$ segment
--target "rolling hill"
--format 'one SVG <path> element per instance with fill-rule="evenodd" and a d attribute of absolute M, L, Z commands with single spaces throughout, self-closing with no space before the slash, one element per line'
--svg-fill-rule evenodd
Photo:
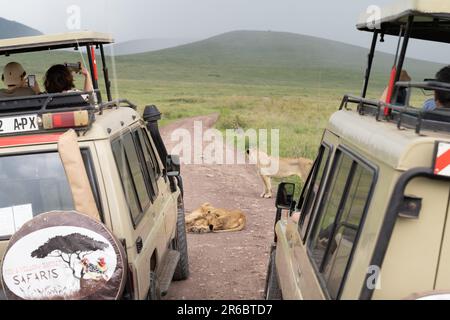
<path fill-rule="evenodd" d="M 167 38 L 169 39 L 159 38 L 152 39 L 142 39 L 134 40 L 118 43 L 114 45 L 114 55 L 126 55 L 142 53 L 156 51 L 160 50 L 174 47 L 194 42 L 194 40 L 188 39 L 175 39 Z M 105 51 L 107 54 L 111 55 L 112 53 L 111 47 Z"/>
<path fill-rule="evenodd" d="M 153 52 L 116 57 L 119 69 L 132 79 L 140 79 L 148 77 L 164 80 L 180 80 L 206 82 L 221 82 L 282 85 L 291 84 L 297 85 L 301 84 L 308 85 L 308 81 L 314 82 L 321 81 L 325 87 L 327 82 L 340 86 L 349 87 L 360 84 L 368 53 L 368 49 L 334 41 L 302 35 L 282 32 L 238 31 L 224 34 L 201 41 L 176 47 Z M 374 84 L 379 86 L 384 85 L 394 59 L 392 55 L 384 53 L 377 53 L 374 66 Z M 432 76 L 440 66 L 430 62 L 408 59 L 405 66 L 411 75 L 416 79 L 421 79 Z"/>
<path fill-rule="evenodd" d="M 368 49 L 334 41 L 302 35 L 281 32 L 243 31 L 235 31 L 216 36 L 205 40 L 162 50 L 130 55 L 119 55 L 114 58 L 118 80 L 137 81 L 158 81 L 199 83 L 238 84 L 248 85 L 313 87 L 330 88 L 353 92 L 360 87 L 367 57 Z M 19 55 L 18 57 L 32 73 L 42 74 L 41 66 L 81 59 L 78 53 L 56 51 L 58 52 Z M 386 85 L 394 57 L 389 54 L 377 52 L 375 60 L 371 85 L 378 90 Z M 431 62 L 407 59 L 405 67 L 414 79 L 432 78 L 440 65 Z M 0 64 L 12 58 L 0 57 Z"/>
<path fill-rule="evenodd" d="M 142 107 L 149 104 L 156 104 L 164 115 L 163 123 L 190 116 L 220 113 L 220 118 L 216 127 L 220 129 L 235 128 L 280 128 L 280 155 L 285 156 L 299 156 L 314 157 L 325 126 L 331 114 L 336 111 L 345 93 L 360 94 L 368 49 L 328 40 L 290 33 L 271 32 L 238 31 L 228 33 L 193 43 L 157 51 L 131 55 L 117 56 L 114 61 L 109 57 L 109 69 L 112 82 L 113 97 L 127 98 Z M 0 67 L 12 60 L 21 62 L 29 74 L 36 74 L 42 87 L 43 75 L 50 65 L 57 63 L 81 61 L 80 52 L 53 51 L 33 54 L 25 54 L 0 57 Z M 377 53 L 369 91 L 369 97 L 379 97 L 387 84 L 394 57 L 388 54 Z M 408 59 L 405 67 L 415 80 L 432 77 L 441 65 L 428 62 Z M 426 98 L 420 91 L 416 101 L 421 105 Z M 82 87 L 82 77 L 77 76 L 77 87 Z M 102 78 L 99 86 L 104 89 Z"/>
<path fill-rule="evenodd" d="M 8 38 L 19 37 L 39 35 L 42 34 L 40 31 L 36 30 L 25 25 L 17 22 L 15 21 L 11 21 L 0 17 L 0 39 L 4 39 Z"/>

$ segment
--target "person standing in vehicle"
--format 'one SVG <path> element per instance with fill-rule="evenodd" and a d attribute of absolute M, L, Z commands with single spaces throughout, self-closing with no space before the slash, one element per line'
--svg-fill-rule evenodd
<path fill-rule="evenodd" d="M 2 76 L 2 80 L 7 88 L 3 89 L 0 89 L 0 98 L 9 98 L 27 96 L 31 96 L 40 93 L 40 89 L 38 83 L 35 81 L 32 87 L 29 86 L 26 76 L 26 72 L 20 63 L 14 62 L 9 62 L 4 68 Z"/>
<path fill-rule="evenodd" d="M 46 72 L 45 79 L 45 86 L 47 93 L 58 93 L 78 91 L 75 87 L 73 73 L 65 65 L 59 64 L 58 65 L 54 65 Z M 81 67 L 78 73 L 83 75 L 85 79 L 84 83 L 84 87 L 83 91 L 88 92 L 93 92 L 93 86 L 91 77 L 88 71 L 80 64 Z"/>
<path fill-rule="evenodd" d="M 423 106 L 424 111 L 432 111 L 441 108 L 450 108 L 450 91 L 445 91 L 435 90 L 435 97 L 426 101 Z M 450 66 L 446 66 L 439 71 L 436 75 L 436 82 L 449 83 L 450 85 Z"/>

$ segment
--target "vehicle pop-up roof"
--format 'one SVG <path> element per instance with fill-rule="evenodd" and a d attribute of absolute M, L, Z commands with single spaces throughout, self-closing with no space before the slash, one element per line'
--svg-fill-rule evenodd
<path fill-rule="evenodd" d="M 385 34 L 398 36 L 400 32 L 400 27 L 408 22 L 409 17 L 414 16 L 414 28 L 411 33 L 410 37 L 414 38 L 439 42 L 450 42 L 450 1 L 440 0 L 402 0 L 381 8 L 380 16 L 376 17 L 374 12 L 364 12 L 360 17 L 357 26 L 359 30 L 374 32 L 372 25 L 381 25 L 381 31 Z"/>
<path fill-rule="evenodd" d="M 47 93 L 25 97 L 17 97 L 0 99 L 0 135 L 15 135 L 23 133 L 55 130 L 62 130 L 66 128 L 73 128 L 77 130 L 84 130 L 89 127 L 95 118 L 94 113 L 102 114 L 102 110 L 126 104 L 127 107 L 135 108 L 137 107 L 125 99 L 112 100 L 110 85 L 103 45 L 114 43 L 112 37 L 107 34 L 86 31 L 61 34 L 24 37 L 0 40 L 0 55 L 6 56 L 23 53 L 72 48 L 80 50 L 85 46 L 93 82 L 94 92 L 72 92 L 48 94 Z M 98 74 L 95 53 L 98 48 L 100 51 L 108 101 L 103 102 L 98 85 Z"/>
<path fill-rule="evenodd" d="M 0 40 L 0 55 L 8 56 L 13 54 L 51 50 L 72 48 L 79 49 L 85 46 L 89 62 L 90 72 L 93 78 L 93 85 L 95 90 L 98 90 L 97 72 L 97 68 L 95 56 L 95 49 L 100 49 L 102 64 L 106 87 L 106 92 L 108 97 L 108 101 L 112 101 L 110 88 L 110 84 L 104 51 L 104 45 L 114 43 L 112 36 L 108 34 L 86 31 L 74 32 L 50 35 L 43 35 L 27 37 L 22 37 Z M 99 102 L 101 102 L 101 96 L 98 94 Z"/>
<path fill-rule="evenodd" d="M 114 42 L 111 35 L 107 34 L 88 31 L 84 31 L 80 32 L 76 32 L 50 35 L 44 35 L 4 39 L 0 40 L 0 55 L 6 55 L 18 53 L 31 52 L 67 48 L 72 48 L 86 46 L 110 44 Z"/>
<path fill-rule="evenodd" d="M 417 134 L 423 129 L 441 130 L 450 132 L 450 113 L 448 109 L 430 112 L 410 106 L 411 88 L 417 88 L 428 90 L 450 91 L 450 84 L 431 80 L 426 80 L 422 82 L 399 82 L 405 60 L 410 38 L 446 43 L 450 43 L 450 1 L 436 0 L 398 0 L 389 5 L 381 8 L 371 7 L 365 12 L 361 14 L 357 24 L 357 30 L 373 32 L 373 37 L 367 64 L 362 92 L 360 97 L 346 95 L 340 107 L 345 108 L 348 103 L 358 103 L 358 110 L 361 114 L 366 113 L 374 113 L 379 120 L 384 117 L 388 121 L 396 121 L 399 128 L 403 125 L 415 127 Z M 388 96 L 387 101 L 371 100 L 366 98 L 377 42 L 380 36 L 383 43 L 385 35 L 393 35 L 399 37 L 397 50 L 389 84 Z M 406 92 L 406 96 L 401 97 L 400 92 Z M 438 70 L 430 70 L 434 74 Z M 389 74 L 385 77 L 388 81 Z M 406 91 L 401 89 L 406 87 Z"/>

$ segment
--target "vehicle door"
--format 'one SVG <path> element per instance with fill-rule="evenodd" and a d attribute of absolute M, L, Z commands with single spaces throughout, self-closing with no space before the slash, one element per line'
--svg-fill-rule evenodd
<path fill-rule="evenodd" d="M 293 216 L 285 221 L 285 238 L 279 236 L 277 248 L 277 270 L 280 275 L 279 279 L 283 294 L 283 298 L 288 299 L 319 299 L 323 298 L 320 288 L 315 280 L 314 274 L 308 259 L 304 245 L 304 241 L 307 231 L 310 227 L 312 215 L 322 188 L 332 150 L 328 144 L 324 143 L 321 146 L 313 167 L 302 191 L 297 208 L 298 212 L 293 214 Z M 282 220 L 276 228 L 282 228 L 283 222 Z M 282 261 L 288 262 L 283 265 Z M 300 218 L 294 219 L 296 215 Z M 283 272 L 283 269 L 290 269 Z"/>

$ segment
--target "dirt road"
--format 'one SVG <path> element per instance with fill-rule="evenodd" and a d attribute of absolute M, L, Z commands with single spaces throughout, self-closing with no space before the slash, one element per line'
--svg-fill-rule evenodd
<path fill-rule="evenodd" d="M 243 231 L 226 233 L 188 234 L 189 258 L 191 275 L 188 280 L 173 283 L 165 299 L 262 299 L 270 245 L 273 238 L 273 224 L 275 212 L 273 199 L 263 199 L 259 197 L 262 190 L 262 183 L 257 175 L 255 165 L 205 165 L 191 164 L 182 166 L 182 173 L 185 191 L 185 209 L 189 212 L 199 207 L 203 202 L 208 202 L 217 207 L 232 209 L 241 209 L 247 216 L 247 226 Z M 189 131 L 193 137 L 194 121 L 202 121 L 203 131 L 212 127 L 217 119 L 217 115 L 211 115 L 184 119 L 161 128 L 162 135 L 170 153 L 175 144 L 171 139 L 172 132 L 178 128 L 183 128 Z"/>

